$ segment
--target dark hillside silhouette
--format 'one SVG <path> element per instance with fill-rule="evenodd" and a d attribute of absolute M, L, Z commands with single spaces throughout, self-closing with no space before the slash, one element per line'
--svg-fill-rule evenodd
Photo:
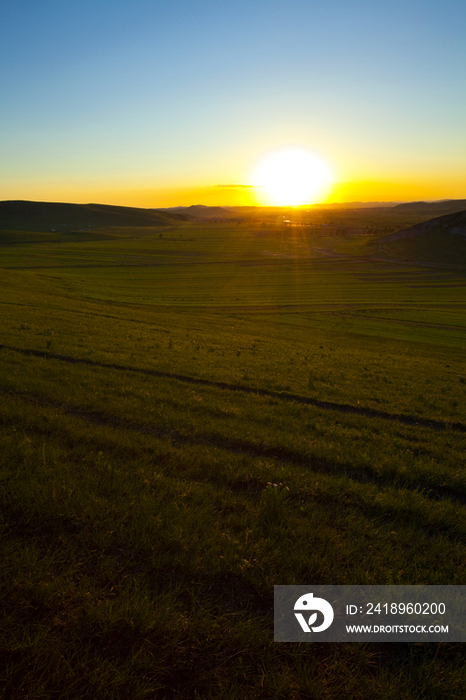
<path fill-rule="evenodd" d="M 79 204 L 20 201 L 6 201 L 0 202 L 0 230 L 48 231 L 52 230 L 63 231 L 76 231 L 109 226 L 145 227 L 156 226 L 165 226 L 187 220 L 182 214 L 156 210 L 97 204 Z"/>
<path fill-rule="evenodd" d="M 422 201 L 418 202 L 408 202 L 396 205 L 393 209 L 400 211 L 412 212 L 416 211 L 420 213 L 432 214 L 433 216 L 437 215 L 448 214 L 464 210 L 466 209 L 466 199 L 462 199 L 458 200 L 448 200 L 433 202 L 426 202 Z"/>
<path fill-rule="evenodd" d="M 224 207 L 199 205 L 193 205 L 186 207 L 175 207 L 163 210 L 172 213 L 177 213 L 187 217 L 196 219 L 225 218 L 230 218 L 235 215 L 235 211 Z"/>

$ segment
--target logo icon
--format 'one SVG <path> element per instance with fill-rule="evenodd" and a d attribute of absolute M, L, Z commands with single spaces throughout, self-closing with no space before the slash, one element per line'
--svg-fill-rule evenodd
<path fill-rule="evenodd" d="M 327 601 L 322 598 L 314 598 L 312 593 L 308 593 L 301 596 L 296 602 L 294 606 L 294 611 L 318 611 L 322 613 L 324 617 L 323 623 L 318 627 L 313 626 L 317 619 L 317 612 L 313 612 L 309 617 L 307 623 L 302 613 L 295 612 L 295 615 L 303 631 L 307 633 L 312 631 L 315 632 L 320 632 L 329 628 L 333 621 L 334 617 L 334 612 L 332 606 Z"/>

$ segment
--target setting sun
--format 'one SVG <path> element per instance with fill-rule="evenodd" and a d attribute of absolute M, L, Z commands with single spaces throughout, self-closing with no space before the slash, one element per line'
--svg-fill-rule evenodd
<path fill-rule="evenodd" d="M 253 185 L 258 188 L 258 197 L 262 200 L 262 204 L 282 206 L 291 205 L 299 205 L 313 203 L 327 194 L 329 187 L 333 181 L 333 176 L 329 167 L 323 160 L 303 149 L 295 148 L 275 152 L 260 163 L 252 177 Z"/>

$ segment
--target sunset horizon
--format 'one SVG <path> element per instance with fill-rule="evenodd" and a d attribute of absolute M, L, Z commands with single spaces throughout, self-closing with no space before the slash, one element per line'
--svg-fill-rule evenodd
<path fill-rule="evenodd" d="M 382 191 L 368 183 L 367 189 L 347 185 L 340 188 L 341 194 L 321 199 L 294 204 L 265 203 L 257 196 L 252 185 L 232 185 L 224 184 L 200 187 L 164 188 L 157 190 L 135 190 L 131 191 L 98 189 L 81 192 L 73 190 L 63 192 L 59 190 L 45 191 L 26 188 L 22 191 L 5 192 L 0 201 L 25 201 L 85 204 L 95 203 L 116 206 L 144 208 L 148 209 L 161 208 L 171 208 L 197 206 L 234 208 L 249 207 L 315 208 L 330 206 L 342 206 L 355 204 L 368 205 L 373 204 L 378 206 L 412 202 L 435 202 L 466 199 L 466 188 L 459 189 L 452 194 L 448 191 L 420 187 L 404 188 L 394 186 Z"/>
<path fill-rule="evenodd" d="M 339 0 L 334 7 L 319 7 L 303 1 L 219 5 L 208 0 L 197 7 L 182 0 L 166 7 L 139 0 L 134 5 L 122 0 L 66 7 L 49 0 L 42 4 L 10 5 L 5 11 L 4 26 L 8 28 L 0 49 L 3 61 L 3 108 L 0 117 L 1 133 L 0 200 L 99 202 L 123 206 L 156 207 L 188 206 L 194 203 L 210 206 L 237 206 L 452 199 L 466 197 L 466 157 L 463 66 L 466 57 L 462 31 L 465 7 L 456 0 L 449 0 L 445 9 L 428 2 L 420 15 L 415 2 L 373 7 L 362 1 L 350 6 Z M 276 164 L 274 176 L 269 170 L 274 157 L 292 151 L 320 163 L 320 175 L 307 171 L 305 164 Z"/>

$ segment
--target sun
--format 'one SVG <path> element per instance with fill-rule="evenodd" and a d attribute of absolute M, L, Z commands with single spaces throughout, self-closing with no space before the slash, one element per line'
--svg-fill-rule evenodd
<path fill-rule="evenodd" d="M 281 206 L 295 206 L 314 203 L 327 194 L 329 187 L 333 181 L 333 176 L 329 166 L 321 159 L 313 154 L 301 148 L 292 148 L 272 153 L 261 162 L 253 173 L 252 184 L 257 188 L 256 192 L 262 204 Z"/>

